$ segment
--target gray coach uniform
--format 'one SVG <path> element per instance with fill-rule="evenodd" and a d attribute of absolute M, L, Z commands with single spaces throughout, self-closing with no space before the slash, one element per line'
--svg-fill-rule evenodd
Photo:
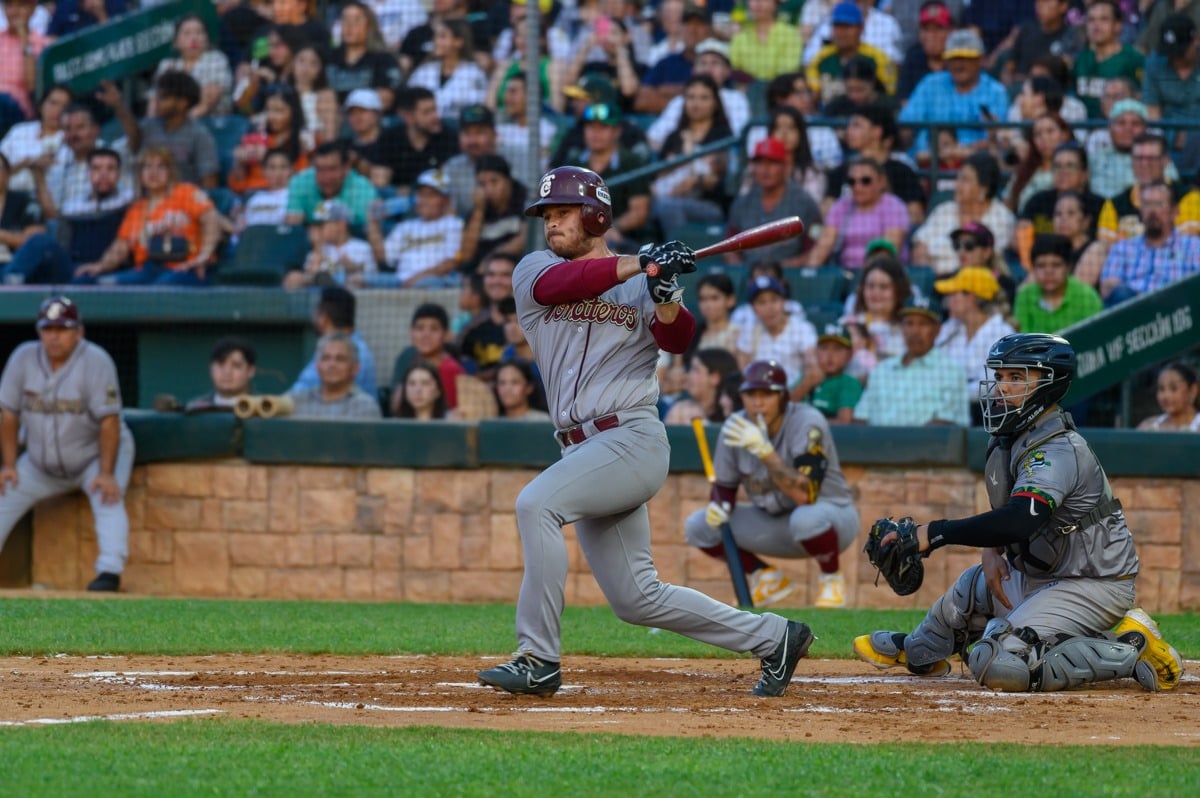
<path fill-rule="evenodd" d="M 849 546 L 859 531 L 859 515 L 853 503 L 853 495 L 843 473 L 827 422 L 822 414 L 807 404 L 789 403 L 785 408 L 783 422 L 771 442 L 785 464 L 824 459 L 825 469 L 815 501 L 799 506 L 776 486 L 762 460 L 745 449 L 727 445 L 722 436 L 716 447 L 713 465 L 717 484 L 733 488 L 743 485 L 751 501 L 751 505 L 736 505 L 730 513 L 730 524 L 739 547 L 758 554 L 787 558 L 808 557 L 802 543 L 832 528 L 836 530 L 840 551 Z M 721 544 L 720 532 L 706 523 L 704 509 L 688 516 L 684 527 L 688 543 L 703 549 Z"/>
<path fill-rule="evenodd" d="M 0 547 L 17 521 L 39 500 L 77 489 L 86 491 L 95 519 L 99 553 L 96 563 L 97 573 L 121 574 L 127 556 L 129 524 L 123 500 L 106 506 L 97 492 L 87 491 L 87 487 L 100 472 L 99 429 L 102 418 L 121 412 L 122 406 L 115 366 L 110 356 L 100 347 L 81 338 L 64 365 L 54 372 L 39 341 L 22 343 L 13 353 L 0 376 L 0 409 L 20 416 L 26 447 L 16 462 L 19 484 L 9 487 L 0 498 Z M 134 440 L 122 421 L 114 476 L 124 495 L 129 482 L 134 456 Z"/>
<path fill-rule="evenodd" d="M 660 582 L 650 556 L 650 528 L 646 504 L 662 485 L 668 473 L 669 445 L 657 412 L 658 386 L 655 371 L 658 349 L 649 327 L 656 311 L 643 276 L 636 276 L 593 299 L 546 307 L 533 300 L 533 287 L 540 274 L 563 259 L 547 249 L 524 256 L 513 273 L 514 293 L 521 325 L 533 349 L 548 392 L 549 408 L 564 456 L 530 482 L 519 495 L 516 507 L 525 560 L 525 571 L 517 607 L 517 634 L 520 648 L 542 659 L 559 660 L 560 624 L 568 562 L 561 526 L 573 523 L 584 554 L 597 581 L 617 616 L 628 622 L 667 629 L 732 651 L 752 651 L 762 658 L 771 654 L 784 637 L 787 620 L 771 613 L 757 615 L 737 610 L 694 590 Z"/>

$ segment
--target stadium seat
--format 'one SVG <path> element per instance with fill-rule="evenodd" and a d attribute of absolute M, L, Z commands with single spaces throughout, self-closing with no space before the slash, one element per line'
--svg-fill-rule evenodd
<path fill-rule="evenodd" d="M 840 302 L 845 298 L 846 280 L 844 271 L 838 266 L 825 266 L 817 268 L 809 267 L 785 270 L 785 278 L 789 286 L 792 298 L 800 302 L 807 307 L 810 303 Z"/>
<path fill-rule="evenodd" d="M 724 224 L 712 224 L 701 222 L 690 222 L 682 226 L 664 231 L 664 241 L 677 240 L 696 250 L 715 243 L 723 238 L 726 229 Z"/>
<path fill-rule="evenodd" d="M 803 306 L 807 320 L 813 325 L 819 335 L 823 333 L 827 325 L 838 323 L 844 312 L 843 302 L 822 302 L 812 303 L 804 302 Z"/>
<path fill-rule="evenodd" d="M 286 271 L 302 269 L 310 247 L 307 230 L 301 225 L 263 225 L 247 227 L 240 236 L 231 259 L 220 266 L 215 277 L 219 284 L 279 286 Z"/>
<path fill-rule="evenodd" d="M 912 285 L 919 291 L 922 296 L 935 299 L 934 283 L 937 277 L 932 267 L 921 265 L 909 265 L 906 270 Z"/>
<path fill-rule="evenodd" d="M 232 169 L 233 163 L 233 152 L 249 129 L 250 122 L 246 117 L 238 115 L 212 117 L 202 117 L 202 120 L 215 139 L 218 154 L 220 178 L 222 182 Z"/>

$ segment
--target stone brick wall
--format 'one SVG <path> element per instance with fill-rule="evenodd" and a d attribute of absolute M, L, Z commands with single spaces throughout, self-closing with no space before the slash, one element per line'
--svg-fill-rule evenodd
<path fill-rule="evenodd" d="M 250 465 L 237 459 L 201 463 L 157 464 L 137 467 L 127 498 L 131 525 L 130 554 L 123 585 L 126 592 L 152 595 L 456 602 L 514 602 L 521 581 L 521 552 L 513 508 L 517 494 L 536 470 L 453 471 L 338 467 Z M 1200 608 L 1200 481 L 1124 478 L 1113 481 L 1137 538 L 1142 567 L 1137 586 L 1141 605 L 1158 613 Z M 962 516 L 987 509 L 980 476 L 963 469 L 910 470 L 848 467 L 846 476 L 859 490 L 864 527 L 879 516 L 909 514 L 919 519 Z M 708 485 L 699 474 L 672 475 L 650 506 L 655 563 L 663 580 L 697 588 L 727 601 L 733 597 L 725 565 L 683 544 L 682 519 L 707 503 Z M 94 528 L 86 499 L 78 495 L 43 502 L 36 510 L 33 543 L 34 582 L 55 589 L 78 589 L 90 579 L 95 552 Z M 929 605 L 963 568 L 979 560 L 977 550 L 951 548 L 928 559 L 926 585 L 915 595 L 900 599 L 883 585 L 877 587 L 857 543 L 842 555 L 852 607 L 912 607 Z M 566 598 L 577 605 L 604 602 L 569 527 L 565 532 L 571 564 Z M 815 598 L 817 569 L 807 560 L 779 562 L 799 588 L 784 605 L 805 606 Z"/>

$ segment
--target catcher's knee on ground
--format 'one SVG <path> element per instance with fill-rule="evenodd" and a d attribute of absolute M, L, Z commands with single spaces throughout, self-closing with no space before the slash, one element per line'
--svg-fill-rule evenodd
<path fill-rule="evenodd" d="M 951 657 L 956 651 L 962 656 L 969 641 L 972 622 L 976 623 L 976 634 L 993 612 L 992 600 L 981 565 L 975 565 L 962 572 L 950 590 L 935 602 L 920 625 L 905 640 L 905 651 L 908 663 L 918 668 Z"/>
<path fill-rule="evenodd" d="M 967 666 L 980 685 L 1004 692 L 1052 692 L 1132 675 L 1138 655 L 1137 648 L 1129 644 L 1103 638 L 1069 637 L 1058 642 L 1041 641 L 1034 630 L 1026 628 L 1014 629 L 1005 619 L 994 619 L 988 626 L 983 637 L 971 650 Z"/>

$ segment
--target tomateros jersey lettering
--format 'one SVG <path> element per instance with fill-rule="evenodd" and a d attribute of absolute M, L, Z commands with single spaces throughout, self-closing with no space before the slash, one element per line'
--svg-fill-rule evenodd
<path fill-rule="evenodd" d="M 563 321 L 575 322 L 580 321 L 615 324 L 633 332 L 638 322 L 638 308 L 627 305 L 618 306 L 598 299 L 576 301 L 570 304 L 558 305 L 548 308 L 543 315 L 544 323 Z"/>

